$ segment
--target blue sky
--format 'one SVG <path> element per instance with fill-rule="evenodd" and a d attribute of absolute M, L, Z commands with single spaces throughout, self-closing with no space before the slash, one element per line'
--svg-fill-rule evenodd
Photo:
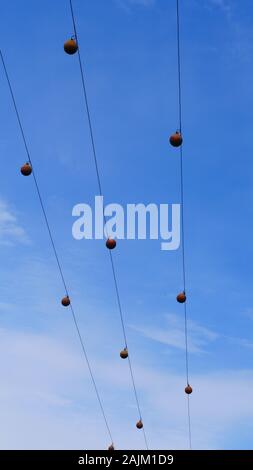
<path fill-rule="evenodd" d="M 252 165 L 251 151 L 253 34 L 251 29 L 253 6 L 250 0 L 238 3 L 234 0 L 182 0 L 183 115 L 185 170 L 186 250 L 190 344 L 190 376 L 194 392 L 191 398 L 193 449 L 243 449 L 252 447 L 253 388 L 252 351 L 253 300 L 252 283 Z M 68 1 L 20 2 L 15 0 L 1 9 L 1 46 L 14 87 L 36 172 L 82 331 L 114 437 L 117 448 L 143 448 L 143 436 L 135 430 L 137 414 L 127 366 L 118 356 L 123 342 L 108 254 L 102 241 L 75 241 L 72 237 L 72 207 L 79 202 L 92 203 L 98 191 L 87 124 L 84 114 L 77 58 L 64 55 L 63 42 L 73 34 Z M 25 448 L 106 448 L 109 443 L 68 309 L 61 308 L 62 288 L 32 180 L 20 177 L 19 170 L 26 158 L 4 75 L 0 72 L 0 100 L 2 173 L 0 195 L 0 248 L 1 252 L 0 349 L 0 445 L 2 449 Z M 87 84 L 106 203 L 179 203 L 179 154 L 168 145 L 168 137 L 178 126 L 177 99 L 175 2 L 164 0 L 74 0 L 81 50 L 85 63 Z M 114 256 L 133 363 L 148 440 L 152 449 L 187 449 L 187 413 L 185 394 L 183 311 L 174 298 L 182 287 L 181 252 L 161 252 L 160 241 L 120 241 Z"/>

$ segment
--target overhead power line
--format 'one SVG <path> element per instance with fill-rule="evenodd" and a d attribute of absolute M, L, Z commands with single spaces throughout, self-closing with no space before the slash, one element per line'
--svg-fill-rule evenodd
<path fill-rule="evenodd" d="M 184 186 L 183 147 L 181 144 L 180 149 L 180 182 L 181 204 L 181 222 L 182 244 L 182 265 L 183 281 L 184 293 L 186 293 L 186 274 L 185 251 L 185 231 L 184 208 Z M 179 126 L 180 134 L 182 134 L 182 90 L 181 67 L 181 42 L 180 13 L 180 9 L 179 0 L 176 0 L 177 33 L 177 52 L 178 74 L 178 98 L 179 120 Z M 189 386 L 189 363 L 188 340 L 188 325 L 187 304 L 188 303 L 184 302 L 184 324 L 185 346 L 185 358 L 186 376 L 187 386 Z M 190 394 L 187 394 L 187 408 L 188 424 L 189 446 L 190 450 L 192 448 L 191 427 L 190 399 Z"/>
<path fill-rule="evenodd" d="M 85 106 L 85 114 L 87 115 L 90 135 L 92 147 L 92 151 L 95 167 L 99 192 L 100 196 L 103 196 L 101 178 L 98 162 L 95 141 L 88 96 L 86 83 L 83 62 L 81 57 L 80 48 L 76 23 L 72 0 L 69 0 L 75 38 L 78 47 L 77 51 L 83 92 L 84 96 Z M 119 291 L 118 282 L 112 253 L 109 251 L 110 260 L 115 288 L 118 307 L 122 330 L 125 343 L 125 347 L 128 351 L 126 328 L 123 313 L 121 299 Z M 131 359 L 128 353 L 128 361 L 131 379 L 132 384 L 136 403 L 141 423 L 143 424 L 142 414 L 141 412 L 140 403 L 137 391 L 133 370 Z M 142 428 L 145 444 L 148 450 L 148 446 L 147 439 L 144 424 Z M 106 221 L 105 216 L 103 210 L 104 222 L 106 227 Z"/>
<path fill-rule="evenodd" d="M 57 251 L 49 221 L 43 200 L 35 173 L 30 154 L 23 126 L 15 97 L 12 85 L 9 76 L 4 58 L 1 49 L 0 54 L 1 60 L 5 74 L 14 107 L 20 130 L 25 148 L 28 160 L 33 170 L 32 173 L 37 193 L 44 218 L 47 229 L 57 265 L 64 288 L 67 297 L 69 298 L 69 293 L 65 277 L 63 271 L 59 256 Z M 95 380 L 94 375 L 90 361 L 88 357 L 83 338 L 82 337 L 74 308 L 73 307 L 72 302 L 69 303 L 70 307 L 74 324 L 80 343 L 82 351 L 86 364 L 87 365 L 96 396 L 109 437 L 113 447 L 113 441 L 112 434 L 105 411 L 99 391 Z"/>

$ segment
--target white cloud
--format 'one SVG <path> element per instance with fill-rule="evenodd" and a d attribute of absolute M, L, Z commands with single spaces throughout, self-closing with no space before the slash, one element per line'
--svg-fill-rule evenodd
<path fill-rule="evenodd" d="M 130 326 L 136 331 L 140 333 L 145 337 L 149 339 L 169 346 L 181 350 L 185 350 L 185 342 L 184 319 L 183 317 L 173 314 L 168 314 L 164 316 L 165 323 L 164 327 L 159 328 L 153 325 Z M 244 348 L 253 348 L 253 342 L 246 338 L 230 336 L 225 335 L 207 328 L 189 319 L 188 322 L 188 349 L 190 353 L 205 353 L 212 342 L 219 340 L 225 341 L 234 345 L 238 345 Z"/>
<path fill-rule="evenodd" d="M 185 348 L 185 343 L 184 322 L 183 318 L 173 314 L 165 315 L 165 327 L 161 328 L 157 328 L 156 326 L 133 326 L 134 329 L 142 334 L 146 337 L 173 347 L 184 350 Z M 189 339 L 188 347 L 190 353 L 196 353 L 203 352 L 206 345 L 210 342 L 215 340 L 219 337 L 218 333 L 208 329 L 190 320 L 188 321 Z"/>
<path fill-rule="evenodd" d="M 87 368 L 83 367 L 81 355 L 79 349 L 72 348 L 71 344 L 59 336 L 52 336 L 2 329 L 0 333 L 0 356 L 5 359 L 1 362 L 0 385 L 0 420 L 1 449 L 76 449 L 80 448 L 103 449 L 108 445 L 108 439 L 90 380 Z M 191 381 L 194 391 L 191 397 L 191 408 L 193 443 L 193 448 L 228 448 L 232 434 L 240 447 L 240 435 L 237 436 L 237 422 L 246 424 L 253 419 L 252 389 L 253 385 L 253 371 L 231 371 L 216 373 L 205 373 L 192 376 Z M 152 449 L 187 448 L 187 419 L 186 398 L 184 393 L 185 379 L 168 368 L 165 372 L 136 362 L 134 370 L 149 442 Z M 117 358 L 109 361 L 101 357 L 94 357 L 92 362 L 108 419 L 115 437 L 117 448 L 143 448 L 142 433 L 138 433 L 135 428 L 136 410 L 126 364 Z"/>
<path fill-rule="evenodd" d="M 19 224 L 17 220 L 17 217 L 12 209 L 8 205 L 7 203 L 0 199 L 0 244 L 11 245 L 18 243 L 28 243 L 28 238 L 25 231 Z"/>
<path fill-rule="evenodd" d="M 224 336 L 225 340 L 226 339 L 233 344 L 237 345 L 244 348 L 251 349 L 253 348 L 253 342 L 245 338 L 233 337 Z"/>

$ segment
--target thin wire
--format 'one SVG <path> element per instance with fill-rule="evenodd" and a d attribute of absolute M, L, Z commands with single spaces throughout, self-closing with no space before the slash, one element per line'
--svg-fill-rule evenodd
<path fill-rule="evenodd" d="M 181 145 L 180 150 L 180 182 L 181 202 L 181 217 L 182 237 L 182 257 L 183 277 L 183 281 L 184 293 L 186 290 L 186 275 L 185 254 L 185 231 L 184 226 L 185 228 L 184 219 L 184 182 L 183 161 L 183 148 Z M 181 129 L 180 132 L 181 134 Z"/>
<path fill-rule="evenodd" d="M 98 184 L 100 196 L 103 197 L 102 187 L 97 156 L 95 141 L 92 123 L 87 91 L 86 85 L 83 65 L 80 52 L 80 48 L 77 31 L 75 16 L 73 7 L 72 0 L 69 0 L 74 33 L 78 48 L 78 58 L 81 77 L 83 91 L 84 95 L 86 112 L 87 114 L 92 147 L 95 166 Z M 112 270 L 115 287 L 116 294 L 120 317 L 125 344 L 125 346 L 128 350 L 127 341 L 127 338 L 125 325 L 120 296 L 119 291 L 118 284 L 113 257 L 111 251 L 109 251 L 110 255 L 110 259 Z M 134 391 L 134 394 L 139 414 L 141 422 L 142 420 L 142 416 L 137 391 L 136 385 L 129 353 L 128 351 L 128 360 L 131 378 Z M 146 446 L 148 450 L 148 445 L 145 430 L 143 425 L 143 433 Z M 106 221 L 104 213 L 104 209 L 103 214 L 105 226 L 106 226 Z"/>
<path fill-rule="evenodd" d="M 182 128 L 182 97 L 181 76 L 181 52 L 180 31 L 180 19 L 179 4 L 179 0 L 177 0 L 177 49 L 178 69 L 178 90 L 179 110 L 179 129 L 181 134 Z"/>
<path fill-rule="evenodd" d="M 113 445 L 113 440 L 111 431 L 108 422 L 101 399 L 97 386 L 91 366 L 90 362 L 87 355 L 83 340 L 74 310 L 72 304 L 70 304 L 72 315 L 76 328 L 81 345 L 83 352 L 90 374 L 93 384 L 95 391 L 100 407 L 104 420 L 106 427 L 112 443 Z"/>
<path fill-rule="evenodd" d="M 185 235 L 184 212 L 184 183 L 183 160 L 183 145 L 180 148 L 180 171 L 181 205 L 181 216 L 182 238 L 182 262 L 183 280 L 184 292 L 186 292 L 186 277 L 185 254 Z M 179 128 L 181 134 L 182 132 L 182 92 L 181 69 L 181 50 L 180 17 L 179 0 L 176 0 L 177 18 L 177 48 L 178 70 L 178 93 L 179 115 Z M 185 344 L 185 361 L 186 373 L 187 385 L 189 385 L 189 364 L 188 341 L 188 327 L 187 306 L 185 302 L 184 305 Z M 189 395 L 187 396 L 188 424 L 189 442 L 189 446 L 190 450 L 192 449 L 191 426 L 190 401 Z"/>
<path fill-rule="evenodd" d="M 111 251 L 109 251 L 110 258 L 112 269 L 114 282 L 115 286 L 117 301 L 120 314 L 121 321 L 123 333 L 125 344 L 126 349 L 128 349 L 127 339 L 126 332 L 123 315 L 121 304 L 120 296 L 118 286 L 114 263 L 113 258 Z"/>
<path fill-rule="evenodd" d="M 34 171 L 33 171 L 32 175 L 33 175 L 34 180 L 39 199 L 45 220 L 50 238 L 55 256 L 60 273 L 65 290 L 68 296 L 68 290 L 64 278 L 61 266 L 58 255 L 56 249 L 52 234 L 49 224 L 45 209 L 42 198 Z M 28 158 L 29 162 L 33 167 L 24 131 L 20 117 L 17 107 L 12 87 L 7 70 L 1 49 L 0 54 L 3 66 L 8 84 L 16 114 L 18 121 L 22 137 Z"/>
<path fill-rule="evenodd" d="M 111 251 L 109 251 L 111 262 L 113 274 L 113 276 L 115 284 L 116 294 L 119 308 L 122 326 L 123 333 L 125 341 L 126 347 L 128 349 L 127 345 L 127 341 L 126 332 L 123 316 L 122 312 L 120 299 L 117 281 L 114 264 Z M 142 420 L 142 415 L 139 401 L 135 382 L 132 365 L 129 353 L 129 350 L 128 353 L 128 360 L 131 378 L 133 386 L 135 398 L 141 422 Z M 146 433 L 144 427 L 143 428 L 143 433 L 146 447 L 148 448 L 147 438 Z"/>
<path fill-rule="evenodd" d="M 188 327 L 187 309 L 186 302 L 184 305 L 184 315 L 185 333 L 185 357 L 186 369 L 186 373 L 187 385 L 189 385 L 189 366 L 188 349 L 188 330 L 187 325 Z"/>
<path fill-rule="evenodd" d="M 91 378 L 95 391 L 105 424 L 111 441 L 113 443 L 112 435 L 100 396 L 92 370 L 90 362 L 88 358 L 84 343 L 77 320 L 75 312 L 73 308 L 72 303 L 70 303 L 71 312 L 83 353 Z M 34 180 L 41 207 L 50 239 L 62 282 L 67 296 L 69 296 L 67 286 L 55 244 L 47 215 L 41 194 L 35 174 L 34 169 L 32 173 Z M 28 146 L 20 116 L 17 106 L 16 101 L 13 90 L 7 70 L 4 58 L 1 49 L 0 51 L 0 55 L 5 74 L 14 106 L 22 137 L 26 151 L 29 163 L 33 166 Z"/>
<path fill-rule="evenodd" d="M 189 440 L 189 447 L 191 451 L 192 449 L 192 439 L 191 426 L 191 422 L 190 405 L 190 397 L 191 396 L 187 395 L 187 403 L 188 419 L 188 424 Z"/>

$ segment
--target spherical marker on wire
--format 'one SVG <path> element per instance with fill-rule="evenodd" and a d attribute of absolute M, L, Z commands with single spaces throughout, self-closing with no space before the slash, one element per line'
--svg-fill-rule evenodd
<path fill-rule="evenodd" d="M 190 387 L 189 383 L 185 389 L 185 393 L 188 395 L 192 394 L 193 390 L 191 386 Z"/>
<path fill-rule="evenodd" d="M 78 45 L 76 40 L 73 36 L 71 39 L 67 40 L 64 44 L 64 50 L 67 54 L 71 55 L 75 54 L 78 50 Z"/>
<path fill-rule="evenodd" d="M 136 424 L 137 429 L 142 429 L 143 428 L 143 424 L 142 420 L 139 420 Z"/>
<path fill-rule="evenodd" d="M 21 167 L 20 171 L 23 176 L 27 176 L 31 175 L 32 171 L 32 167 L 30 163 L 28 162 L 26 163 Z"/>
<path fill-rule="evenodd" d="M 170 140 L 169 138 L 170 144 L 174 147 L 180 147 L 182 145 L 183 141 L 183 139 L 181 133 L 178 131 L 176 131 L 172 136 L 171 134 Z"/>
<path fill-rule="evenodd" d="M 115 449 L 114 445 L 112 444 L 108 447 L 108 451 L 114 451 Z"/>
<path fill-rule="evenodd" d="M 125 348 L 120 352 L 120 357 L 123 359 L 127 359 L 128 357 L 128 350 L 129 349 Z"/>
<path fill-rule="evenodd" d="M 116 245 L 116 240 L 112 239 L 113 238 L 108 238 L 106 242 L 106 247 L 111 250 L 115 249 Z"/>
<path fill-rule="evenodd" d="M 62 299 L 61 304 L 62 302 L 62 306 L 67 307 L 70 305 L 70 300 L 69 296 L 66 296 Z"/>
<path fill-rule="evenodd" d="M 185 303 L 187 298 L 186 299 L 186 295 L 185 292 L 182 292 L 178 294 L 177 297 L 177 302 L 182 304 Z"/>

